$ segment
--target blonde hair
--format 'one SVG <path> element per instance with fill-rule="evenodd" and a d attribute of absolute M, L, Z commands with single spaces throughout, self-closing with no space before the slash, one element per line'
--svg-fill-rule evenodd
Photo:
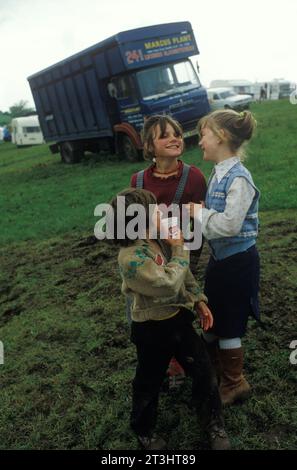
<path fill-rule="evenodd" d="M 155 137 L 155 131 L 157 126 L 159 125 L 161 133 L 160 136 L 163 138 L 166 130 L 167 124 L 171 125 L 175 132 L 176 136 L 183 138 L 183 132 L 182 128 L 178 122 L 169 116 L 165 115 L 153 115 L 145 120 L 142 135 L 143 144 L 144 146 L 143 151 L 143 155 L 145 160 L 153 161 L 155 156 L 154 145 L 153 141 Z M 183 143 L 183 149 L 184 147 L 184 141 Z"/>
<path fill-rule="evenodd" d="M 203 128 L 207 127 L 213 131 L 219 138 L 227 143 L 232 151 L 243 160 L 246 156 L 244 149 L 244 145 L 250 140 L 254 133 L 257 123 L 251 112 L 245 111 L 239 113 L 233 110 L 218 110 L 208 114 L 201 119 L 198 124 L 198 131 L 200 135 Z"/>

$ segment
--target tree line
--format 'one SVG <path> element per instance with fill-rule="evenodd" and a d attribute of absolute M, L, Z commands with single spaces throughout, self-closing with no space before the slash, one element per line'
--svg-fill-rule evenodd
<path fill-rule="evenodd" d="M 20 117 L 27 116 L 34 114 L 36 114 L 36 110 L 35 109 L 28 106 L 28 102 L 24 100 L 21 100 L 10 107 L 9 106 L 9 110 L 4 112 L 0 110 L 0 126 L 9 125 L 12 119 L 16 117 Z"/>

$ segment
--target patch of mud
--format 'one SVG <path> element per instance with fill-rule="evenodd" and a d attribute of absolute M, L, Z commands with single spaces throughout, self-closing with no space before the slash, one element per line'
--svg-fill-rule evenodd
<path fill-rule="evenodd" d="M 25 311 L 25 308 L 21 306 L 14 306 L 16 307 L 9 308 L 5 310 L 4 311 L 1 317 L 0 321 L 5 324 L 6 323 L 15 317 L 20 315 L 21 313 Z"/>
<path fill-rule="evenodd" d="M 74 248 L 79 247 L 77 248 L 83 247 L 92 246 L 100 241 L 93 235 L 91 236 L 89 236 L 83 239 L 78 241 L 78 242 L 73 245 Z"/>

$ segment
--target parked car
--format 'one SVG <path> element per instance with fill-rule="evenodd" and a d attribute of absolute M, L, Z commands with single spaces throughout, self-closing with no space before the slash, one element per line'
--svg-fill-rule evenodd
<path fill-rule="evenodd" d="M 250 104 L 252 101 L 252 95 L 247 95 L 237 94 L 230 88 L 225 88 L 222 87 L 218 88 L 211 88 L 207 89 L 207 93 L 209 102 L 212 110 L 224 108 L 222 109 L 230 109 L 239 110 L 248 109 Z"/>

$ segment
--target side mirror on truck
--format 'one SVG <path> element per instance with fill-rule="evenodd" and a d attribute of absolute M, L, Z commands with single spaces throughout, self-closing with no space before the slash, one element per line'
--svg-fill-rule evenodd
<path fill-rule="evenodd" d="M 111 98 L 115 98 L 116 99 L 118 95 L 118 93 L 115 83 L 111 82 L 107 85 L 108 92 Z"/>

